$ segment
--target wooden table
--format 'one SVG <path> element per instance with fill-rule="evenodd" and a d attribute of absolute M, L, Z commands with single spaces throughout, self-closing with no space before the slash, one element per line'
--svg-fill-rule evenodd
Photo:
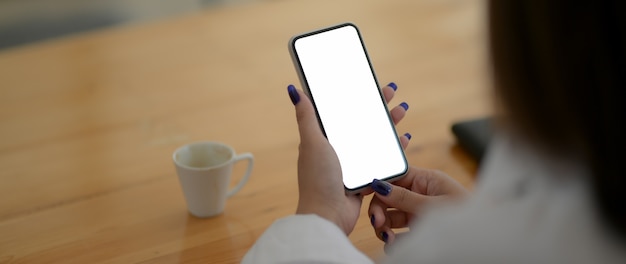
<path fill-rule="evenodd" d="M 414 134 L 406 153 L 411 164 L 446 171 L 470 188 L 477 166 L 456 144 L 448 128 L 453 121 L 492 114 L 486 61 L 483 1 L 476 0 L 376 1 L 286 0 L 224 6 L 164 21 L 113 28 L 0 51 L 0 241 L 0 262 L 18 263 L 175 262 L 231 263 L 239 261 L 258 236 L 276 219 L 293 214 L 297 200 L 296 165 L 298 138 L 293 108 L 286 92 L 287 85 L 298 81 L 287 51 L 287 40 L 294 34 L 346 21 L 359 24 L 381 84 L 394 81 L 400 86 L 394 104 L 407 101 L 411 108 L 397 130 Z M 229 143 L 239 152 L 252 152 L 257 160 L 251 179 L 241 192 L 229 200 L 224 215 L 208 219 L 198 219 L 188 214 L 170 155 L 180 145 L 199 140 L 215 140 Z M 381 257 L 383 244 L 374 237 L 365 209 L 351 238 L 357 247 L 373 258 Z M 235 174 L 242 174 L 242 165 L 235 168 Z"/>

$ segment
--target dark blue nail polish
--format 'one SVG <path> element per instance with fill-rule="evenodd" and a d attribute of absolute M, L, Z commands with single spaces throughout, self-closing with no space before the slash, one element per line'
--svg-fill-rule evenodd
<path fill-rule="evenodd" d="M 300 101 L 300 97 L 295 87 L 295 86 L 290 84 L 287 89 L 288 89 L 288 93 L 293 104 L 295 105 Z"/>
<path fill-rule="evenodd" d="M 371 224 L 373 227 L 375 223 L 375 216 L 372 214 L 370 218 Z"/>
<path fill-rule="evenodd" d="M 405 111 L 409 109 L 409 105 L 405 102 L 403 102 L 399 105 L 405 109 Z"/>
<path fill-rule="evenodd" d="M 412 135 L 410 133 L 405 133 L 404 136 L 408 138 L 410 141 L 412 137 Z"/>
<path fill-rule="evenodd" d="M 377 179 L 374 179 L 371 184 L 372 189 L 376 192 L 382 195 L 386 196 L 390 193 L 392 188 L 391 187 L 388 182 L 381 181 Z"/>
<path fill-rule="evenodd" d="M 395 92 L 397 90 L 397 86 L 394 82 L 390 82 L 387 86 L 391 87 Z"/>
<path fill-rule="evenodd" d="M 381 232 L 381 236 L 384 242 L 387 243 L 388 241 L 388 236 L 387 232 Z"/>

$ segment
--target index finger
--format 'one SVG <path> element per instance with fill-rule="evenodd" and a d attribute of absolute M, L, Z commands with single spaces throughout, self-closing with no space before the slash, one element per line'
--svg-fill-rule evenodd
<path fill-rule="evenodd" d="M 289 85 L 287 89 L 296 110 L 296 118 L 300 135 L 301 143 L 307 144 L 311 140 L 315 143 L 325 139 L 325 138 L 319 125 L 317 117 L 313 106 L 309 98 L 303 93 L 300 90 L 296 89 L 294 85 Z"/>

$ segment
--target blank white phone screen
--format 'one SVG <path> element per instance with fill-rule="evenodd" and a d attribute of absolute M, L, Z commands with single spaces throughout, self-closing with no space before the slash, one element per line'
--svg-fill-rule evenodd
<path fill-rule="evenodd" d="M 344 185 L 350 190 L 366 185 L 374 179 L 385 179 L 403 174 L 407 168 L 406 162 L 394 128 L 387 112 L 364 48 L 356 28 L 348 25 L 329 31 L 295 39 L 294 47 L 324 130 L 329 141 L 336 152 L 342 169 Z"/>

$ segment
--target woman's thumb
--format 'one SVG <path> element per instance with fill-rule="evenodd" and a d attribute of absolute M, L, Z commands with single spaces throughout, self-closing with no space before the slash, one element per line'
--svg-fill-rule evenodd
<path fill-rule="evenodd" d="M 398 186 L 376 179 L 374 179 L 371 185 L 372 188 L 375 192 L 377 197 L 384 203 L 389 206 L 408 213 L 416 213 L 420 206 L 426 198 L 422 195 L 405 188 Z"/>
<path fill-rule="evenodd" d="M 287 89 L 289 95 L 292 102 L 295 106 L 296 110 L 296 115 L 300 134 L 301 138 L 301 142 L 305 142 L 305 140 L 320 137 L 325 138 L 322 133 L 314 108 L 311 102 L 307 96 L 303 94 L 300 90 L 296 89 L 294 85 L 289 85 Z"/>

